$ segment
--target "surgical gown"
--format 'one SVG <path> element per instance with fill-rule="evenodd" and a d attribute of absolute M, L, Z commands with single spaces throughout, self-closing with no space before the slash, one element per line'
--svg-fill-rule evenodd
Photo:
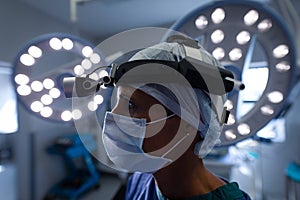
<path fill-rule="evenodd" d="M 167 200 L 167 198 L 163 197 L 159 191 L 156 185 L 154 178 L 152 174 L 140 173 L 134 173 L 129 179 L 126 194 L 126 200 Z M 207 194 L 186 198 L 186 200 L 251 200 L 249 196 L 246 193 L 239 189 L 238 183 L 232 182 L 234 183 L 229 183 Z"/>

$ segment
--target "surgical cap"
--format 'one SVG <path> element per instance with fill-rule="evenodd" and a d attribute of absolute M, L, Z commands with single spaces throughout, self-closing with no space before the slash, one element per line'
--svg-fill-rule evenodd
<path fill-rule="evenodd" d="M 211 103 L 211 99 L 207 93 L 199 89 L 174 84 L 170 84 L 166 87 L 158 84 L 146 84 L 139 88 L 139 89 L 158 100 L 163 105 L 182 119 L 197 129 L 200 137 L 205 139 L 196 144 L 194 151 L 196 155 L 202 158 L 206 156 L 219 141 L 221 131 L 221 127 L 216 114 L 212 108 Z M 149 60 L 160 60 L 175 61 L 179 62 L 186 57 L 186 52 L 182 44 L 163 42 L 162 43 L 149 47 L 138 52 L 129 60 L 129 61 L 146 59 Z M 201 47 L 199 49 L 201 57 L 200 60 L 214 66 L 219 66 L 219 64 L 214 57 Z"/>

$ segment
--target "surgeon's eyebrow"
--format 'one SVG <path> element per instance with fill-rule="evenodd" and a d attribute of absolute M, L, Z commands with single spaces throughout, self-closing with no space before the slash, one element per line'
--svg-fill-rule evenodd
<path fill-rule="evenodd" d="M 132 96 L 130 97 L 127 95 L 122 93 L 120 94 L 119 95 L 119 99 L 122 99 L 128 102 L 130 102 L 134 104 L 136 104 L 136 98 Z"/>
<path fill-rule="evenodd" d="M 124 99 L 128 101 L 131 101 L 131 98 L 124 94 L 119 94 L 119 98 L 122 99 Z"/>

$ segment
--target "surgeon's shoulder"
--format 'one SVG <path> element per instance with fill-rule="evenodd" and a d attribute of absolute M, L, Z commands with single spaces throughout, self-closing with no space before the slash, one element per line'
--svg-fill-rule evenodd
<path fill-rule="evenodd" d="M 141 196 L 146 195 L 142 193 L 148 193 L 149 187 L 154 181 L 152 174 L 142 173 L 136 172 L 129 177 L 127 185 L 126 194 L 126 199 L 136 199 L 135 196 Z"/>

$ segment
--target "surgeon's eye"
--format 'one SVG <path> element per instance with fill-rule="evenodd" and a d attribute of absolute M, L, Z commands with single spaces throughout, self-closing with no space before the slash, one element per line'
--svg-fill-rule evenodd
<path fill-rule="evenodd" d="M 128 103 L 128 107 L 130 111 L 133 111 L 137 109 L 136 103 L 135 105 L 133 101 L 129 100 Z"/>

